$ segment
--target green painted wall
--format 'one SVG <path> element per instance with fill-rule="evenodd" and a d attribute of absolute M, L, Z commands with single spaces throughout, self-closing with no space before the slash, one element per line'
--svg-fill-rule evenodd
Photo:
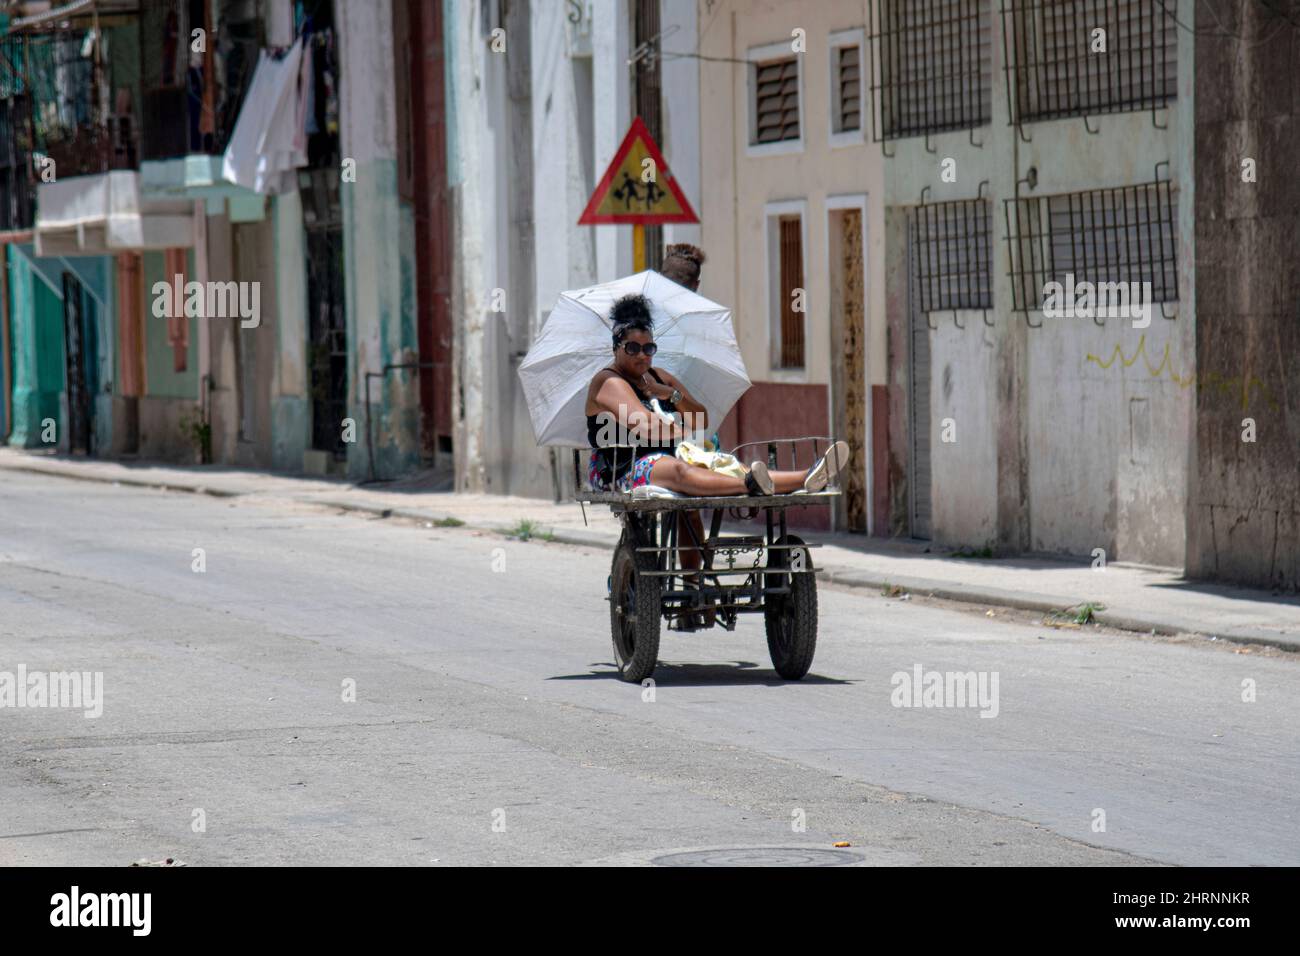
<path fill-rule="evenodd" d="M 40 447 L 58 443 L 47 443 L 42 440 L 42 421 L 54 418 L 61 432 L 60 395 L 64 387 L 65 368 L 62 300 L 37 271 L 31 261 L 32 249 L 30 245 L 10 245 L 7 250 L 6 263 L 9 273 L 13 382 L 13 424 L 8 443 L 17 447 Z"/>
<path fill-rule="evenodd" d="M 172 280 L 164 274 L 164 254 L 160 252 L 146 252 L 143 256 L 147 396 L 152 397 L 168 397 L 194 399 L 198 396 L 198 327 L 195 318 L 188 318 L 189 328 L 186 370 L 179 373 L 174 371 L 173 348 L 167 339 L 167 318 L 153 315 L 154 283 Z M 193 250 L 189 250 L 187 257 L 187 274 L 192 276 L 194 272 Z"/>

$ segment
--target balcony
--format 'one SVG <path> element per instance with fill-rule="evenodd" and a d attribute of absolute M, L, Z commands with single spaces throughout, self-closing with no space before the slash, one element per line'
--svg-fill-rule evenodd
<path fill-rule="evenodd" d="M 179 64 L 168 52 L 142 54 L 141 198 L 147 203 L 203 200 L 213 215 L 228 210 L 232 222 L 259 221 L 266 215 L 264 198 L 222 178 L 222 156 L 232 135 L 258 60 L 262 33 L 256 5 L 230 0 L 213 0 L 216 27 L 206 25 L 212 35 L 206 52 Z M 179 22 L 188 16 L 199 16 L 198 7 L 159 0 L 142 0 L 140 22 L 141 50 L 166 51 L 173 31 L 181 37 L 203 24 L 199 20 Z"/>
<path fill-rule="evenodd" d="M 37 212 L 34 229 L 37 255 L 105 255 L 123 251 L 187 247 L 193 244 L 193 201 L 184 199 L 155 199 L 141 194 L 141 173 L 133 170 L 116 170 L 103 173 L 64 178 L 38 185 Z"/>

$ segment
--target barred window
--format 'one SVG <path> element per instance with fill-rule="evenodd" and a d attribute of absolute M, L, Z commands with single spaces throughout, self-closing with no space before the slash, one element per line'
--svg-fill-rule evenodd
<path fill-rule="evenodd" d="M 860 49 L 856 44 L 838 47 L 835 51 L 837 68 L 835 78 L 836 82 L 834 93 L 836 97 L 833 130 L 837 133 L 861 130 L 861 88 Z"/>
<path fill-rule="evenodd" d="M 872 7 L 874 19 L 872 37 L 876 77 L 872 87 L 876 122 L 875 139 L 897 138 L 947 130 L 971 128 L 990 122 L 992 112 L 991 51 L 992 23 L 991 0 L 878 0 Z"/>
<path fill-rule="evenodd" d="M 1014 304 L 1016 312 L 1041 309 L 1049 282 L 1073 283 L 1150 283 L 1152 303 L 1178 301 L 1177 252 L 1177 195 L 1169 181 L 1162 180 L 1131 186 L 1006 201 Z"/>
<path fill-rule="evenodd" d="M 1013 121 L 1026 121 L 1162 107 L 1177 95 L 1177 26 L 1156 0 L 1003 0 L 1004 43 L 1011 76 Z"/>
<path fill-rule="evenodd" d="M 987 309 L 992 307 L 991 278 L 991 203 L 987 200 L 961 200 L 928 204 L 917 207 L 912 217 L 912 269 L 915 279 L 921 313 L 962 309 Z"/>
<path fill-rule="evenodd" d="M 753 72 L 753 123 L 751 144 L 755 145 L 800 139 L 799 92 L 799 66 L 797 56 L 753 64 L 751 68 Z"/>

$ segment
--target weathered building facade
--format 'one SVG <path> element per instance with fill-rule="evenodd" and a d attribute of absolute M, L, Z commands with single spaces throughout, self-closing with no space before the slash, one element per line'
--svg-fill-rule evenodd
<path fill-rule="evenodd" d="M 446 27 L 448 59 L 448 162 L 456 242 L 452 307 L 455 316 L 457 489 L 543 496 L 564 495 L 571 471 L 562 453 L 537 447 L 516 370 L 561 291 L 607 281 L 632 272 L 631 228 L 609 225 L 578 227 L 575 223 L 636 114 L 660 107 L 657 135 L 673 174 L 693 202 L 699 183 L 698 63 L 693 57 L 669 58 L 673 49 L 693 53 L 697 6 L 689 0 L 640 0 L 627 4 L 572 0 L 547 4 L 490 1 L 450 5 Z M 655 243 L 699 240 L 696 227 L 666 226 L 659 230 Z M 661 67 L 648 71 L 643 64 L 648 58 Z"/>
<path fill-rule="evenodd" d="M 98 0 L 64 9 L 19 2 L 6 5 L 4 70 L 6 174 L 0 184 L 7 213 L 0 235 L 7 247 L 5 419 L 10 444 L 83 453 L 222 463 L 365 479 L 409 473 L 425 465 L 450 465 L 450 316 L 445 304 L 449 264 L 445 195 L 445 149 L 434 133 L 442 127 L 441 9 L 403 1 L 374 5 L 234 0 Z M 294 115 L 276 115 L 268 128 L 299 136 L 301 155 L 287 180 L 263 189 L 232 181 L 227 168 L 233 133 L 246 113 L 269 109 L 267 88 L 252 105 L 244 99 L 264 50 L 296 56 Z M 227 289 L 256 305 L 256 316 L 159 305 L 158 289 L 194 282 L 221 300 Z M 422 325 L 417 329 L 417 285 L 430 281 Z M 433 250 L 421 279 L 418 249 Z M 238 163 L 258 162 L 245 148 Z"/>
<path fill-rule="evenodd" d="M 886 297 L 889 328 L 889 487 L 891 532 L 973 549 L 1066 554 L 1169 565 L 1183 562 L 1188 445 L 1196 375 L 1192 177 L 1194 43 L 1153 3 L 948 2 L 924 9 L 882 0 L 872 5 L 873 117 L 878 147 L 885 152 Z M 1047 290 L 1052 283 L 1149 283 L 1151 302 L 1141 318 L 1055 309 Z"/>
<path fill-rule="evenodd" d="M 881 533 L 888 521 L 881 497 L 873 503 L 873 492 L 883 489 L 884 448 L 875 447 L 883 433 L 886 362 L 881 152 L 870 143 L 865 8 L 859 4 L 780 3 L 773 0 L 726 0 L 700 9 L 702 190 L 701 205 L 703 246 L 708 256 L 700 292 L 732 306 L 737 335 L 753 385 L 723 424 L 721 436 L 728 445 L 780 437 L 835 434 L 848 440 L 853 452 L 843 505 L 833 517 L 840 528 Z M 821 522 L 823 509 L 813 509 L 796 520 Z"/>

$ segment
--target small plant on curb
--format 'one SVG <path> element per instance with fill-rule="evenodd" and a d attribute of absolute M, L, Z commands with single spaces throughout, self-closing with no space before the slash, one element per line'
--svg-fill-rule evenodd
<path fill-rule="evenodd" d="M 181 416 L 180 425 L 182 433 L 194 447 L 200 464 L 209 464 L 212 460 L 212 428 L 211 423 L 204 420 L 200 409 L 194 408 Z"/>
<path fill-rule="evenodd" d="M 553 534 L 549 532 L 543 532 L 539 523 L 531 519 L 524 518 L 519 521 L 515 527 L 505 532 L 507 536 L 523 541 L 528 541 L 535 537 L 545 541 L 553 541 Z"/>
<path fill-rule="evenodd" d="M 1092 602 L 1087 602 L 1061 610 L 1050 611 L 1044 618 L 1042 623 L 1047 626 L 1060 627 L 1078 627 L 1088 624 L 1096 624 L 1096 612 L 1104 610 L 1105 606 L 1101 604 Z"/>
<path fill-rule="evenodd" d="M 437 520 L 433 524 L 438 527 L 446 528 L 463 527 L 465 522 L 457 518 L 448 516 Z"/>
<path fill-rule="evenodd" d="M 957 558 L 975 558 L 990 559 L 995 557 L 991 547 L 986 546 L 978 550 L 971 550 L 964 547 L 952 553 L 951 556 Z"/>
<path fill-rule="evenodd" d="M 898 597 L 906 595 L 908 592 L 900 586 L 886 583 L 882 588 L 882 596 L 887 597 Z"/>

